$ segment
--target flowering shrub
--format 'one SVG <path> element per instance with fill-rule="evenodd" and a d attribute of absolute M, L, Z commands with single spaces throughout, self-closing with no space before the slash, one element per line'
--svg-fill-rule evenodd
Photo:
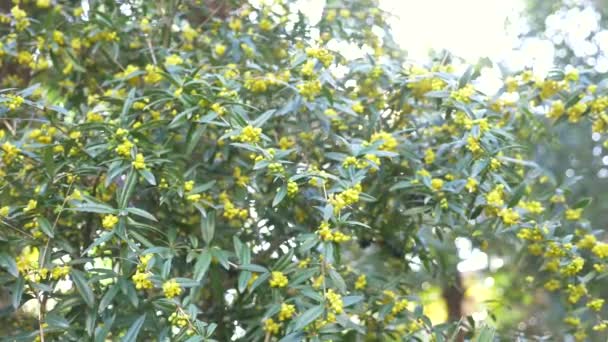
<path fill-rule="evenodd" d="M 12 340 L 221 340 L 359 340 L 448 339 L 463 334 L 490 341 L 492 333 L 465 319 L 434 325 L 423 310 L 421 283 L 437 277 L 450 284 L 456 276 L 454 238 L 466 237 L 479 249 L 502 256 L 517 276 L 512 287 L 547 292 L 563 304 L 563 325 L 550 327 L 554 336 L 572 335 L 578 340 L 606 338 L 601 282 L 607 271 L 608 246 L 584 219 L 584 208 L 588 201 L 568 197 L 568 184 L 557 184 L 548 172 L 534 162 L 530 144 L 551 139 L 550 125 L 591 124 L 594 133 L 608 130 L 606 85 L 590 85 L 585 73 L 556 71 L 542 78 L 528 71 L 506 77 L 498 94 L 484 94 L 476 86 L 480 68 L 451 65 L 446 58 L 425 66 L 406 64 L 403 53 L 393 45 L 382 14 L 373 0 L 331 1 L 318 24 L 312 25 L 285 0 L 266 5 L 196 1 L 147 1 L 140 3 L 89 0 L 87 9 L 58 0 L 20 1 L 0 16 L 2 75 L 0 98 L 0 219 L 0 285 L 10 293 L 8 330 Z M 354 59 L 343 58 L 339 43 L 362 48 L 368 56 Z M 24 303 L 34 303 L 34 316 L 23 310 Z"/>

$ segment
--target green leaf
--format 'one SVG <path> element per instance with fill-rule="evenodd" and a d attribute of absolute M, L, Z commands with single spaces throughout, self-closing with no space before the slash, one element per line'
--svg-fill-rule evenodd
<path fill-rule="evenodd" d="M 112 301 L 118 292 L 119 290 L 119 286 L 115 284 L 115 285 L 111 286 L 108 290 L 104 295 L 100 301 L 98 311 L 100 313 L 102 313 L 105 309 Z"/>
<path fill-rule="evenodd" d="M 127 332 L 121 340 L 123 342 L 135 342 L 137 341 L 137 337 L 142 326 L 145 321 L 146 315 L 147 314 L 143 314 L 134 322 L 128 330 Z"/>
<path fill-rule="evenodd" d="M 283 184 L 279 190 L 277 192 L 273 200 L 272 205 L 274 207 L 276 206 L 283 200 L 287 193 L 287 188 L 286 184 Z"/>
<path fill-rule="evenodd" d="M 306 327 L 324 313 L 324 305 L 319 305 L 309 309 L 297 317 L 294 322 L 294 330 L 298 331 Z"/>
<path fill-rule="evenodd" d="M 513 195 L 508 203 L 508 207 L 511 208 L 517 205 L 525 193 L 526 189 L 526 185 L 525 183 L 521 183 L 515 190 Z"/>
<path fill-rule="evenodd" d="M 53 228 L 49 221 L 46 218 L 42 217 L 38 217 L 37 220 L 39 226 L 44 233 L 51 238 L 53 238 L 54 237 Z"/>
<path fill-rule="evenodd" d="M 103 214 L 116 214 L 117 210 L 107 205 L 95 203 L 81 203 L 83 204 L 78 204 L 71 208 L 68 209 L 70 210 L 82 212 L 98 213 Z"/>
<path fill-rule="evenodd" d="M 209 211 L 206 216 L 201 219 L 201 232 L 203 240 L 208 244 L 213 240 L 215 228 L 215 211 Z"/>
<path fill-rule="evenodd" d="M 109 231 L 111 232 L 106 232 L 104 233 L 99 237 L 89 246 L 85 249 L 81 255 L 86 255 L 89 251 L 98 246 L 106 242 L 111 239 L 114 235 L 114 231 Z"/>
<path fill-rule="evenodd" d="M 19 307 L 24 290 L 25 281 L 23 277 L 18 277 L 17 280 L 13 286 L 12 291 L 12 304 L 14 309 L 20 308 Z"/>
<path fill-rule="evenodd" d="M 145 170 L 140 170 L 139 173 L 141 174 L 148 184 L 153 185 L 153 186 L 156 185 L 156 181 L 155 177 L 151 171 L 147 169 L 143 169 Z"/>
<path fill-rule="evenodd" d="M 495 329 L 489 326 L 485 325 L 483 325 L 480 329 L 479 335 L 478 336 L 476 340 L 476 342 L 490 342 L 494 341 L 495 331 Z"/>
<path fill-rule="evenodd" d="M 304 339 L 305 333 L 303 332 L 296 332 L 285 336 L 281 339 L 280 338 L 279 342 L 296 342 L 303 341 Z"/>
<path fill-rule="evenodd" d="M 120 114 L 120 118 L 124 121 L 125 116 L 131 108 L 134 101 L 135 93 L 137 89 L 138 88 L 132 88 L 129 92 L 123 106 L 122 110 Z"/>
<path fill-rule="evenodd" d="M 208 250 L 204 250 L 199 256 L 194 267 L 194 274 L 193 278 L 197 281 L 201 281 L 205 275 L 210 265 L 212 259 L 211 254 Z"/>
<path fill-rule="evenodd" d="M 49 325 L 49 328 L 64 330 L 69 329 L 70 327 L 70 323 L 65 318 L 54 313 L 48 313 L 45 318 L 45 322 Z"/>
<path fill-rule="evenodd" d="M 158 221 L 157 220 L 153 215 L 142 209 L 137 208 L 133 207 L 129 207 L 129 208 L 124 209 L 128 212 L 135 215 L 154 221 Z"/>
<path fill-rule="evenodd" d="M 121 209 L 125 208 L 134 190 L 137 183 L 137 173 L 132 167 L 129 172 L 125 183 L 119 196 L 119 205 Z"/>
<path fill-rule="evenodd" d="M 346 291 L 346 286 L 345 282 L 340 274 L 333 268 L 329 268 L 329 275 L 332 280 L 332 281 L 341 293 L 345 293 Z"/>
<path fill-rule="evenodd" d="M 578 201 L 573 207 L 575 209 L 586 208 L 592 201 L 592 197 L 585 197 Z"/>
<path fill-rule="evenodd" d="M 353 305 L 363 300 L 365 298 L 362 296 L 347 296 L 343 297 L 343 306 L 346 307 Z"/>
<path fill-rule="evenodd" d="M 253 264 L 244 264 L 246 265 L 241 265 L 240 264 L 239 269 L 252 272 L 261 273 L 266 273 L 269 271 L 264 267 L 259 265 Z"/>
<path fill-rule="evenodd" d="M 92 308 L 95 303 L 95 299 L 94 294 L 87 281 L 85 278 L 84 273 L 78 270 L 72 269 L 71 273 L 71 277 L 78 291 L 87 305 Z"/>
<path fill-rule="evenodd" d="M 18 277 L 19 275 L 18 269 L 15 260 L 10 256 L 6 254 L 2 253 L 0 255 L 0 267 L 6 269 L 9 273 L 15 277 Z"/>

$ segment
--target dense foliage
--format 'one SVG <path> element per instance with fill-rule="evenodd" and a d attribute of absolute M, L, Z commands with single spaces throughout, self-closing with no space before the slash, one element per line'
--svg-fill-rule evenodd
<path fill-rule="evenodd" d="M 14 340 L 231 340 L 400 340 L 414 338 L 444 340 L 474 337 L 487 342 L 493 333 L 451 306 L 449 323 L 433 325 L 422 306 L 423 283 L 460 289 L 455 238 L 465 238 L 480 249 L 504 259 L 504 269 L 515 275 L 495 312 L 517 305 L 532 292 L 563 304 L 559 325 L 538 324 L 520 332 L 507 324 L 497 331 L 508 340 L 520 335 L 574 336 L 578 340 L 606 338 L 604 299 L 597 297 L 607 270 L 608 246 L 583 217 L 588 200 L 568 197 L 568 184 L 557 184 L 550 173 L 529 160 L 529 144 L 552 139 L 550 125 L 574 125 L 591 122 L 594 133 L 608 131 L 608 89 L 605 84 L 591 85 L 587 73 L 574 70 L 539 76 L 528 71 L 506 77 L 498 94 L 485 94 L 476 88 L 479 67 L 465 67 L 446 56 L 426 65 L 409 65 L 391 40 L 384 16 L 373 0 L 330 1 L 319 23 L 313 25 L 286 0 L 260 5 L 200 1 L 88 2 L 88 7 L 49 0 L 19 1 L 0 16 L 2 71 L 0 151 L 0 284 L 11 294 L 2 334 Z M 362 58 L 345 59 L 340 51 L 362 49 Z"/>

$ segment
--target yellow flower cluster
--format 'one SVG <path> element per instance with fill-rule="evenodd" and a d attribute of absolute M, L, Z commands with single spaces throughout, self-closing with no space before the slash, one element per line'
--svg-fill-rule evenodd
<path fill-rule="evenodd" d="M 338 293 L 337 293 L 332 289 L 328 289 L 326 294 L 325 296 L 328 302 L 330 309 L 336 314 L 341 314 L 343 311 L 343 305 L 342 296 Z"/>
<path fill-rule="evenodd" d="M 271 278 L 269 282 L 270 286 L 274 288 L 282 288 L 287 286 L 288 284 L 288 279 L 282 272 L 278 271 L 273 271 L 271 274 Z"/>
<path fill-rule="evenodd" d="M 519 213 L 511 208 L 503 208 L 503 209 L 499 211 L 498 216 L 502 218 L 503 222 L 507 225 L 511 225 L 515 224 L 519 222 L 520 217 Z"/>
<path fill-rule="evenodd" d="M 523 228 L 518 232 L 517 237 L 523 240 L 531 241 L 535 241 L 535 242 L 544 240 L 543 239 L 543 235 L 540 229 L 536 228 L 532 229 L 528 228 Z"/>
<path fill-rule="evenodd" d="M 378 147 L 379 150 L 388 151 L 396 151 L 398 144 L 397 140 L 389 133 L 384 131 L 382 131 L 372 134 L 372 135 L 370 139 L 370 143 L 374 143 L 377 141 L 382 141 L 382 143 Z"/>
<path fill-rule="evenodd" d="M 355 284 L 355 289 L 358 290 L 364 290 L 367 285 L 367 279 L 365 274 L 362 274 L 356 279 Z"/>
<path fill-rule="evenodd" d="M 518 206 L 526 210 L 531 213 L 538 214 L 539 214 L 543 213 L 545 209 L 540 202 L 536 201 L 519 201 Z"/>
<path fill-rule="evenodd" d="M 4 152 L 2 156 L 2 161 L 7 165 L 11 165 L 15 158 L 19 155 L 20 149 L 18 148 L 14 145 L 7 141 L 1 146 L 1 150 Z"/>
<path fill-rule="evenodd" d="M 504 204 L 504 185 L 500 184 L 497 184 L 491 191 L 487 193 L 486 197 L 486 201 L 489 206 L 496 207 L 502 207 Z"/>
<path fill-rule="evenodd" d="M 189 318 L 188 315 L 180 310 L 179 312 L 175 312 L 170 315 L 168 321 L 174 326 L 179 328 L 183 328 L 187 326 L 189 322 Z"/>
<path fill-rule="evenodd" d="M 237 137 L 238 140 L 245 143 L 256 143 L 260 141 L 260 138 L 262 133 L 262 129 L 258 127 L 254 127 L 250 125 L 244 127 L 241 132 Z"/>
<path fill-rule="evenodd" d="M 299 190 L 299 187 L 297 183 L 293 181 L 289 181 L 287 185 L 287 195 L 291 198 L 295 197 L 297 194 Z"/>
<path fill-rule="evenodd" d="M 328 201 L 333 207 L 335 214 L 339 213 L 344 208 L 350 205 L 357 203 L 359 200 L 360 194 L 362 191 L 362 187 L 359 183 L 353 187 L 349 188 L 342 192 L 337 194 L 333 194 L 329 197 Z"/>
<path fill-rule="evenodd" d="M 117 216 L 109 214 L 110 215 L 105 215 L 102 220 L 102 227 L 108 230 L 112 230 L 116 225 L 119 221 L 119 219 Z"/>
<path fill-rule="evenodd" d="M 570 263 L 563 268 L 562 267 L 561 273 L 564 275 L 569 276 L 573 276 L 579 273 L 583 268 L 584 267 L 585 261 L 582 257 L 575 257 Z"/>
<path fill-rule="evenodd" d="M 439 191 L 443 188 L 444 182 L 442 179 L 437 178 L 433 178 L 431 181 L 431 188 L 435 191 Z"/>
<path fill-rule="evenodd" d="M 574 284 L 568 284 L 567 290 L 568 296 L 568 301 L 572 304 L 576 304 L 583 296 L 587 295 L 587 290 L 584 284 L 572 285 Z"/>
<path fill-rule="evenodd" d="M 306 81 L 298 85 L 297 86 L 297 90 L 298 88 L 300 94 L 305 98 L 310 101 L 314 100 L 315 97 L 319 94 L 320 94 L 322 87 L 322 85 L 320 81 L 316 79 L 312 80 Z"/>
<path fill-rule="evenodd" d="M 322 222 L 317 232 L 323 241 L 332 241 L 336 243 L 341 243 L 345 242 L 350 241 L 351 237 L 339 231 L 333 232 L 330 230 L 328 222 Z"/>
<path fill-rule="evenodd" d="M 133 282 L 135 285 L 136 289 L 141 290 L 148 289 L 152 288 L 153 284 L 149 278 L 151 273 L 147 272 L 140 272 L 140 270 L 137 270 L 135 274 L 132 277 Z"/>
<path fill-rule="evenodd" d="M 228 219 L 231 220 L 238 217 L 238 218 L 245 219 L 248 217 L 248 213 L 247 209 L 241 209 L 236 207 L 229 198 L 227 194 L 224 192 L 220 195 L 220 199 L 224 205 L 224 209 L 223 216 Z"/>
<path fill-rule="evenodd" d="M 273 320 L 272 318 L 269 318 L 264 321 L 264 325 L 263 329 L 267 334 L 274 335 L 278 334 L 278 333 L 280 329 L 281 325 Z"/>
<path fill-rule="evenodd" d="M 325 67 L 329 67 L 333 61 L 334 57 L 329 50 L 321 48 L 316 48 L 308 47 L 310 48 L 306 48 L 305 52 L 309 57 L 313 57 L 319 60 Z"/>
<path fill-rule="evenodd" d="M 146 168 L 145 159 L 143 154 L 141 153 L 137 153 L 135 160 L 132 161 L 132 165 L 135 169 L 140 170 L 142 170 Z"/>
<path fill-rule="evenodd" d="M 280 321 L 284 321 L 290 319 L 295 315 L 296 311 L 296 310 L 294 305 L 282 303 L 281 306 L 278 317 Z"/>
<path fill-rule="evenodd" d="M 130 141 L 126 139 L 123 142 L 116 147 L 115 151 L 119 156 L 124 157 L 130 157 L 131 153 L 131 149 L 135 145 Z"/>
<path fill-rule="evenodd" d="M 165 297 L 170 299 L 180 295 L 182 293 L 182 289 L 175 279 L 171 279 L 171 280 L 164 282 L 162 286 Z"/>
<path fill-rule="evenodd" d="M 469 177 L 466 182 L 465 187 L 469 193 L 475 192 L 477 189 L 478 184 L 477 180 L 471 177 Z"/>
<path fill-rule="evenodd" d="M 457 101 L 465 103 L 469 103 L 471 101 L 471 97 L 475 94 L 475 90 L 473 86 L 470 84 L 468 84 L 463 87 L 457 90 L 452 91 L 450 95 L 450 97 Z"/>
<path fill-rule="evenodd" d="M 592 249 L 592 253 L 601 259 L 608 258 L 608 243 L 600 242 L 598 242 Z"/>
<path fill-rule="evenodd" d="M 452 67 L 450 66 L 436 66 L 429 70 L 428 69 L 416 66 L 412 66 L 409 70 L 410 74 L 410 78 L 406 86 L 412 91 L 413 96 L 417 99 L 424 99 L 425 94 L 431 91 L 436 91 L 444 89 L 447 83 L 440 78 L 433 76 L 432 72 L 438 71 L 443 72 L 449 72 Z"/>
<path fill-rule="evenodd" d="M 605 300 L 600 298 L 595 299 L 591 300 L 585 305 L 592 310 L 597 312 L 601 311 L 602 308 L 604 304 Z"/>
<path fill-rule="evenodd" d="M 584 208 L 580 208 L 576 209 L 567 209 L 565 212 L 565 218 L 568 220 L 575 221 L 580 219 L 582 215 L 583 209 Z"/>

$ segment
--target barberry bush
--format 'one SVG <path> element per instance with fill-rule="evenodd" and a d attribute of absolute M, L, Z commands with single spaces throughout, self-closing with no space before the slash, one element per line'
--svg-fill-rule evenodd
<path fill-rule="evenodd" d="M 3 307 L 1 335 L 12 341 L 135 340 L 205 341 L 238 339 L 246 341 L 481 340 L 572 336 L 578 340 L 605 340 L 608 323 L 601 293 L 607 271 L 608 245 L 583 216 L 589 200 L 569 197 L 570 183 L 562 183 L 535 161 L 535 144 L 555 141 L 553 125 L 589 125 L 597 134 L 608 131 L 608 85 L 591 83 L 587 71 L 504 74 L 504 84 L 497 93 L 483 93 L 478 81 L 482 65 L 468 66 L 445 54 L 425 65 L 408 63 L 404 52 L 393 43 L 386 17 L 374 0 L 329 1 L 320 20 L 313 23 L 290 1 L 108 1 L 19 0 L 1 3 L 0 178 L 0 284 L 9 297 Z M 446 323 L 434 324 L 427 315 L 422 294 L 428 284 L 461 292 L 456 238 L 503 260 L 502 270 L 510 275 L 508 289 L 485 322 L 473 319 L 448 300 L 450 314 Z M 537 296 L 559 305 L 557 325 L 539 315 L 534 326 L 518 331 L 515 324 L 499 323 L 511 308 L 533 312 Z"/>

